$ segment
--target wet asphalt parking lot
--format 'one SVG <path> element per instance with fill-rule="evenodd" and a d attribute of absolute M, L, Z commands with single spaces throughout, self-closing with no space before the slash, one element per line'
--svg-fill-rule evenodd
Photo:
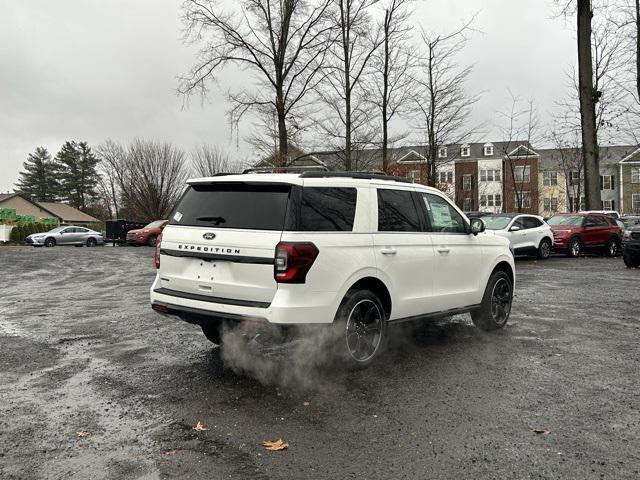
<path fill-rule="evenodd" d="M 621 259 L 586 257 L 573 260 L 558 256 L 547 261 L 518 260 L 516 296 L 509 325 L 499 332 L 487 333 L 476 330 L 467 315 L 428 325 L 416 333 L 397 328 L 387 350 L 376 364 L 364 371 L 350 372 L 310 361 L 293 345 L 249 345 L 240 363 L 211 345 L 196 327 L 156 315 L 148 306 L 148 290 L 154 275 L 151 248 L 63 248 L 41 249 L 0 247 L 0 479 L 145 479 L 168 478 L 217 479 L 539 479 L 640 479 L 640 270 L 626 270 Z M 289 444 L 287 451 L 265 451 L 260 442 L 281 438 Z M 207 430 L 192 429 L 200 421 Z"/>

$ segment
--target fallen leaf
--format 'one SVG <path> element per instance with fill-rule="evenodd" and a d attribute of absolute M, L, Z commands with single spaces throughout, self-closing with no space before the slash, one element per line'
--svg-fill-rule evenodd
<path fill-rule="evenodd" d="M 86 431 L 80 431 L 76 432 L 76 437 L 79 438 L 84 438 L 90 435 L 90 432 Z"/>
<path fill-rule="evenodd" d="M 304 406 L 309 406 L 310 404 L 310 402 L 306 401 L 304 402 L 303 403 Z"/>
<path fill-rule="evenodd" d="M 209 429 L 205 427 L 205 426 L 202 422 L 198 421 L 195 427 L 193 427 L 193 430 L 198 431 L 205 431 L 209 430 Z"/>
<path fill-rule="evenodd" d="M 165 455 L 175 455 L 182 450 L 180 449 L 170 449 L 165 452 Z"/>
<path fill-rule="evenodd" d="M 545 429 L 539 428 L 529 427 L 529 430 L 534 433 L 539 434 L 543 434 L 543 436 L 547 437 L 551 432 Z"/>
<path fill-rule="evenodd" d="M 266 441 L 262 442 L 262 446 L 264 446 L 266 450 L 275 451 L 279 451 L 287 449 L 289 447 L 288 443 L 286 443 L 281 439 L 279 439 L 275 441 Z"/>

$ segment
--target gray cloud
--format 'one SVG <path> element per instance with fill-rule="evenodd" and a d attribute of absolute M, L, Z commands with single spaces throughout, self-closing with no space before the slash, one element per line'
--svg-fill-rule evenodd
<path fill-rule="evenodd" d="M 27 155 L 39 146 L 45 146 L 54 154 L 66 139 L 86 140 L 94 146 L 108 138 L 126 141 L 138 136 L 169 140 L 188 150 L 204 141 L 228 147 L 239 158 L 251 160 L 251 153 L 245 144 L 237 150 L 226 121 L 226 104 L 222 92 L 245 73 L 227 71 L 205 103 L 195 98 L 185 110 L 181 99 L 175 95 L 177 75 L 187 71 L 193 59 L 193 49 L 181 44 L 180 1 L 126 0 L 31 0 L 27 2 L 0 0 L 0 161 L 0 192 L 11 188 Z M 509 107 L 507 88 L 524 97 L 535 97 L 543 114 L 550 109 L 565 85 L 564 73 L 575 59 L 573 35 L 559 20 L 551 20 L 550 6 L 544 1 L 518 0 L 457 0 L 432 0 L 416 2 L 416 19 L 426 29 L 451 29 L 479 10 L 477 25 L 484 33 L 473 35 L 463 61 L 475 62 L 476 66 L 470 87 L 485 93 L 475 113 L 478 120 L 495 121 L 495 112 Z M 495 128 L 486 133 L 494 138 L 497 134 Z"/>

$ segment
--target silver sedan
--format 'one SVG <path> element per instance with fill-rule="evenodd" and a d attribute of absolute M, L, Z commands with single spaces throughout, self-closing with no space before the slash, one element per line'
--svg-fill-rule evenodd
<path fill-rule="evenodd" d="M 104 238 L 100 233 L 84 227 L 72 226 L 62 226 L 53 229 L 47 232 L 34 234 L 30 235 L 26 238 L 26 242 L 36 247 L 46 246 L 51 247 L 58 245 L 71 245 L 92 247 L 104 244 Z"/>

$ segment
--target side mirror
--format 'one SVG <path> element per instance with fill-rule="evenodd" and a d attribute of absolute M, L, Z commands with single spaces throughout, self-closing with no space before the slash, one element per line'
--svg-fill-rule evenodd
<path fill-rule="evenodd" d="M 512 226 L 509 230 L 511 232 L 516 232 L 521 230 L 521 227 L 517 225 Z"/>
<path fill-rule="evenodd" d="M 472 218 L 470 221 L 470 228 L 471 234 L 476 235 L 485 231 L 486 229 L 486 225 L 484 221 L 480 218 Z"/>

